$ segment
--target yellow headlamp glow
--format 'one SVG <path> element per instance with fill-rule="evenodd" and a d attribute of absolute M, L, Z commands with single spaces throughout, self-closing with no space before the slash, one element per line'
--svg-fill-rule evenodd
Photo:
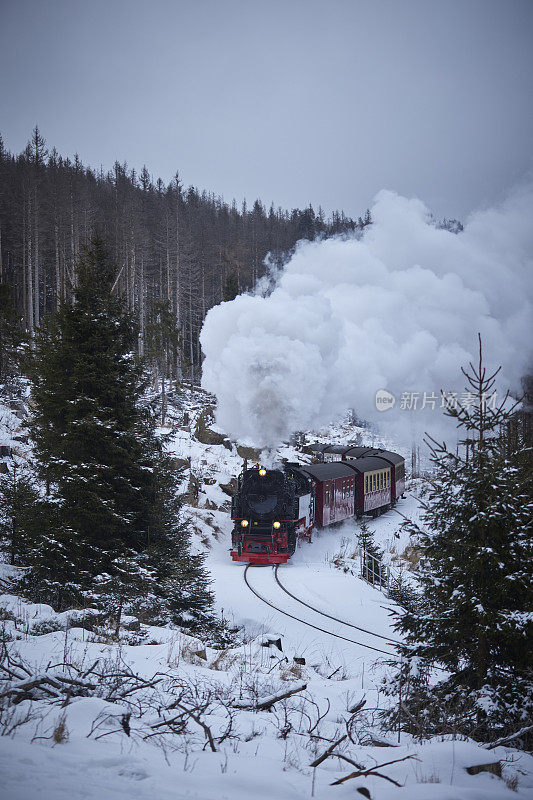
<path fill-rule="evenodd" d="M 248 520 L 244 519 L 241 522 L 241 526 L 244 528 L 248 526 L 249 524 Z"/>
<path fill-rule="evenodd" d="M 281 523 L 279 521 L 275 521 L 273 524 L 273 526 L 276 530 L 280 528 L 281 527 Z"/>
<path fill-rule="evenodd" d="M 266 469 L 262 468 L 259 470 L 259 474 L 262 478 L 263 477 L 266 475 Z"/>

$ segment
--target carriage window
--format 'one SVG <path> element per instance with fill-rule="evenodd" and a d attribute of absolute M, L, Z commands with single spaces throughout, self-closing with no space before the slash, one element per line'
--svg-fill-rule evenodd
<path fill-rule="evenodd" d="M 365 481 L 364 488 L 365 494 L 368 493 L 368 477 L 369 476 L 365 475 Z"/>
<path fill-rule="evenodd" d="M 380 474 L 380 489 L 383 489 L 383 480 L 384 476 L 382 471 Z"/>
<path fill-rule="evenodd" d="M 329 484 L 326 484 L 325 491 L 325 503 L 328 504 L 329 504 L 330 500 L 330 493 Z"/>

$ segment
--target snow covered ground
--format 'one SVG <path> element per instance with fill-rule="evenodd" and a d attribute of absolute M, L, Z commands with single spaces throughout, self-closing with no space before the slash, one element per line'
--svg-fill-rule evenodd
<path fill-rule="evenodd" d="M 283 587 L 315 610 L 288 596 L 277 582 L 272 567 L 250 567 L 246 577 L 256 596 L 244 582 L 244 567 L 229 560 L 229 495 L 222 489 L 238 472 L 243 462 L 235 448 L 200 443 L 191 432 L 205 402 L 199 394 L 187 398 L 189 423 L 185 426 L 179 413 L 170 414 L 171 434 L 169 447 L 176 459 L 187 461 L 200 489 L 183 511 L 194 527 L 194 546 L 207 552 L 218 611 L 240 630 L 240 643 L 224 651 L 214 650 L 174 629 L 141 625 L 128 618 L 119 643 L 104 634 L 85 612 L 57 613 L 48 606 L 30 604 L 6 592 L 0 598 L 0 615 L 6 642 L 15 664 L 24 663 L 35 680 L 47 670 L 60 676 L 87 675 L 99 686 L 92 696 L 51 699 L 24 700 L 0 715 L 0 797 L 7 800 L 148 799 L 244 800 L 354 797 L 356 788 L 365 787 L 373 799 L 404 798 L 411 800 L 488 800 L 533 796 L 533 757 L 503 746 L 488 751 L 472 741 L 434 740 L 420 744 L 407 735 L 381 733 L 375 709 L 387 703 L 382 687 L 394 654 L 390 599 L 358 578 L 355 522 L 315 533 L 311 543 L 302 543 L 291 561 L 277 571 Z M 401 529 L 402 515 L 391 512 L 369 523 L 394 570 L 400 567 L 398 557 L 409 543 Z M 204 707 L 197 715 L 215 737 L 215 749 L 210 748 L 203 726 L 190 716 L 183 732 L 171 733 L 166 723 L 172 715 L 167 709 L 180 690 L 188 708 Z M 309 765 L 348 730 L 351 735 L 335 752 L 387 777 L 361 776 L 332 787 L 332 782 L 357 770 L 350 762 L 331 756 L 314 769 Z M 128 672 L 134 690 L 125 697 L 107 680 L 96 675 Z M 239 708 L 306 685 L 304 689 L 264 710 Z M 371 436 L 368 431 L 339 426 L 327 432 L 330 441 L 344 441 L 351 435 Z M 471 776 L 466 767 L 502 761 L 503 778 L 484 770 Z M 418 515 L 417 498 L 409 493 L 397 510 L 409 517 Z M 10 439 L 16 435 L 16 421 L 6 411 Z M 7 587 L 12 570 L 3 564 L 0 576 Z M 188 466 L 182 476 L 184 492 L 190 486 Z M 286 447 L 281 454 L 294 460 L 295 449 Z M 229 719 L 233 728 L 222 742 Z M 366 705 L 354 715 L 353 711 L 364 699 Z"/>

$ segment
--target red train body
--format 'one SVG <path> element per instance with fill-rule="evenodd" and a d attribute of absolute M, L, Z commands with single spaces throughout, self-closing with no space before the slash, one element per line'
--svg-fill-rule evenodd
<path fill-rule="evenodd" d="M 231 558 L 236 561 L 255 564 L 274 564 L 286 562 L 294 552 L 298 538 L 309 538 L 314 524 L 324 527 L 357 516 L 381 513 L 392 506 L 405 489 L 405 461 L 401 455 L 380 449 L 335 446 L 323 449 L 323 463 L 309 465 L 287 464 L 281 469 L 270 470 L 258 467 L 243 470 L 238 480 L 238 490 L 232 502 L 232 518 L 235 524 L 232 534 Z"/>

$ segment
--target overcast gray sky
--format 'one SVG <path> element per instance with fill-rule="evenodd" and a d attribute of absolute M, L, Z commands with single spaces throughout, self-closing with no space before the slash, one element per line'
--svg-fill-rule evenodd
<path fill-rule="evenodd" d="M 0 130 L 10 151 L 22 151 L 36 122 L 48 142 L 66 156 L 78 152 L 85 164 L 110 168 L 116 158 L 138 168 L 145 163 L 152 174 L 168 181 L 178 169 L 184 182 L 222 194 L 226 200 L 260 197 L 265 204 L 341 208 L 351 215 L 360 215 L 381 187 L 423 199 L 439 216 L 464 216 L 475 208 L 495 203 L 512 184 L 531 174 L 533 131 L 533 0 L 187 0 L 0 0 Z"/>

